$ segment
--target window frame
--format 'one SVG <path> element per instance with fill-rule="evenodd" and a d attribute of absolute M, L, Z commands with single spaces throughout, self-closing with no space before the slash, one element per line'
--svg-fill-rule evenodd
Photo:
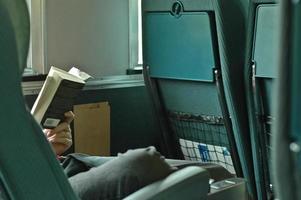
<path fill-rule="evenodd" d="M 45 32 L 46 34 L 45 27 L 46 29 L 45 22 L 45 0 L 26 0 L 28 7 L 28 8 L 30 15 L 30 42 L 27 63 L 27 67 L 26 67 L 24 75 L 30 75 L 45 74 L 46 72 L 46 65 L 47 67 L 46 60 L 46 42 L 45 38 L 46 38 Z"/>
<path fill-rule="evenodd" d="M 141 4 L 142 4 L 141 0 L 129 0 L 129 69 L 141 69 L 143 60 L 142 57 L 142 17 L 139 18 L 139 14 L 141 17 L 142 9 Z M 140 28 L 139 26 L 140 23 Z"/>

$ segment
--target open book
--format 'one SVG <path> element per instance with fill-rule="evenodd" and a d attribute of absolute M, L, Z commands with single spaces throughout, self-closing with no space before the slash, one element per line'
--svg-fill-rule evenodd
<path fill-rule="evenodd" d="M 61 69 L 55 67 L 51 67 L 51 68 L 41 90 L 32 108 L 31 113 L 37 121 L 39 123 L 45 128 L 53 128 L 57 126 L 64 118 L 64 113 L 68 111 L 72 110 L 75 98 L 84 86 L 85 84 L 85 80 L 91 76 L 84 73 L 87 77 L 81 77 L 80 73 L 72 74 L 72 72 L 79 72 L 79 70 L 73 68 L 68 72 Z"/>

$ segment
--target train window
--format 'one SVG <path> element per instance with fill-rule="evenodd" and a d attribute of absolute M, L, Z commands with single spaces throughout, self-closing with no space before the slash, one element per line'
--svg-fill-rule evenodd
<path fill-rule="evenodd" d="M 130 54 L 130 68 L 134 68 L 141 67 L 143 58 L 142 57 L 142 11 L 141 7 L 142 5 L 141 0 L 129 0 L 129 32 L 130 50 L 129 48 Z"/>
<path fill-rule="evenodd" d="M 141 0 L 138 0 L 138 9 L 137 7 L 138 11 L 138 64 L 140 64 L 141 65 L 143 61 L 142 50 L 142 15 Z"/>
<path fill-rule="evenodd" d="M 27 65 L 25 72 L 32 76 L 32 73 L 43 74 L 47 72 L 49 67 L 49 61 L 54 57 L 51 53 L 53 50 L 53 44 L 50 48 L 45 36 L 49 37 L 53 35 L 45 35 L 45 33 L 51 31 L 47 24 L 48 20 L 57 20 L 59 17 L 49 19 L 48 5 L 52 10 L 55 3 L 50 4 L 44 0 L 26 0 L 30 12 L 31 30 L 31 42 Z M 124 22 L 128 21 L 129 27 L 123 27 L 117 30 L 121 33 L 117 34 L 118 38 L 123 38 L 119 35 L 123 33 L 129 33 L 125 37 L 130 41 L 126 42 L 124 39 L 120 40 L 122 44 L 118 44 L 123 47 L 127 46 L 123 51 L 119 50 L 116 52 L 116 56 L 119 56 L 121 61 L 116 64 L 125 66 L 127 68 L 132 68 L 141 67 L 142 63 L 142 52 L 141 7 L 141 0 L 128 0 L 128 3 L 123 3 L 122 6 L 116 8 L 116 10 L 122 14 L 128 13 L 128 20 L 123 20 Z M 93 66 L 96 59 L 92 61 L 86 61 L 88 56 L 84 54 L 83 59 L 84 66 L 87 62 Z M 107 42 L 110 38 L 106 34 L 100 43 L 105 43 L 105 45 L 111 45 Z M 107 68 L 105 71 L 100 74 L 104 75 L 108 70 L 108 74 L 116 73 L 117 69 L 112 69 L 110 72 Z M 106 56 L 102 56 L 102 62 L 107 66 L 109 62 L 104 60 Z M 101 18 L 99 23 L 105 23 L 104 28 L 108 24 Z M 110 7 L 117 4 L 113 3 L 107 3 L 106 5 Z M 96 32 L 103 33 L 97 29 L 95 34 L 90 37 L 96 37 Z M 67 61 L 65 59 L 61 59 L 58 63 Z M 80 32 L 76 37 L 83 36 Z M 98 50 L 100 47 L 96 45 L 95 50 Z M 85 44 L 84 44 L 80 47 L 87 48 Z M 115 50 L 114 45 L 109 47 Z M 110 31 L 115 31 L 114 26 Z M 70 26 L 74 25 L 72 21 Z M 62 31 L 68 30 L 68 27 Z M 95 5 L 97 1 L 93 1 Z M 96 23 L 92 19 L 92 23 Z M 90 27 L 89 23 L 86 27 Z M 89 6 L 84 7 L 89 9 Z M 67 52 L 67 57 L 70 56 Z M 130 58 L 126 59 L 127 55 Z M 96 16 L 102 16 L 101 14 Z M 59 24 L 57 27 L 61 27 Z M 120 62 L 124 62 L 121 65 Z M 68 21 L 69 18 L 65 20 Z M 116 21 L 114 17 L 114 21 Z M 69 45 L 65 45 L 64 47 Z"/>
<path fill-rule="evenodd" d="M 30 39 L 30 44 L 27 61 L 27 66 L 25 70 L 25 75 L 30 74 L 28 75 L 36 74 L 34 73 L 39 74 L 44 73 L 45 66 L 44 61 L 44 49 L 43 32 L 44 14 L 43 16 L 44 8 L 44 1 L 42 0 L 26 0 L 28 7 L 30 18 L 31 25 L 30 30 L 31 34 Z"/>
<path fill-rule="evenodd" d="M 27 68 L 31 68 L 32 64 L 32 58 L 31 60 L 32 56 L 31 57 L 32 53 L 31 52 L 32 46 L 30 41 L 29 54 L 27 58 Z M 26 0 L 28 7 L 30 17 L 31 15 L 31 2 L 30 0 Z M 31 36 L 30 35 L 30 40 L 32 40 Z"/>

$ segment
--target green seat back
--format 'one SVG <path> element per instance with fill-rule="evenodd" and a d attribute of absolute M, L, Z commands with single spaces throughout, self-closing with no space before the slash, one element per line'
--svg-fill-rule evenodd
<path fill-rule="evenodd" d="M 229 119 L 228 110 L 225 99 L 221 71 L 220 57 L 217 32 L 216 15 L 216 11 L 214 5 L 211 1 L 176 1 L 172 2 L 168 1 L 155 1 L 150 0 L 144 1 L 143 8 L 143 60 L 145 77 L 154 101 L 156 105 L 157 115 L 161 122 L 162 131 L 166 146 L 168 145 L 171 153 L 175 148 L 178 158 L 184 157 L 189 160 L 200 160 L 206 162 L 214 162 L 222 165 L 232 173 L 236 172 L 238 176 L 242 176 L 240 160 L 239 160 L 233 133 L 232 125 Z M 218 79 L 216 74 L 219 74 Z"/>
<path fill-rule="evenodd" d="M 1 95 L 0 104 L 0 197 L 4 199 L 25 199 L 36 200 L 40 199 L 49 200 L 57 200 L 64 199 L 68 200 L 77 199 L 62 170 L 40 127 L 34 120 L 26 107 L 22 93 L 21 85 L 22 73 L 25 66 L 29 43 L 29 18 L 26 4 L 24 0 L 0 0 L 0 91 Z"/>
<path fill-rule="evenodd" d="M 249 17 L 249 38 L 250 42 L 249 47 L 249 53 L 245 73 L 246 79 L 248 103 L 248 108 L 250 127 L 252 148 L 254 168 L 258 199 L 270 199 L 273 195 L 273 186 L 270 174 L 270 155 L 271 151 L 270 138 L 273 133 L 272 132 L 271 126 L 274 122 L 274 117 L 272 111 L 272 104 L 277 101 L 273 98 L 273 94 L 277 73 L 278 54 L 279 48 L 279 29 L 278 25 L 279 21 L 279 6 L 273 1 L 262 0 L 252 4 L 252 8 Z"/>

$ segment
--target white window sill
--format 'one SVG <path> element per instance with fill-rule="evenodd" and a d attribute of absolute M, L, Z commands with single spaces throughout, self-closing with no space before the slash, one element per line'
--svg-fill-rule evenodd
<path fill-rule="evenodd" d="M 89 80 L 84 88 L 84 90 L 90 90 L 107 89 L 120 88 L 135 87 L 144 86 L 144 80 L 142 74 L 137 74 L 139 75 L 126 75 L 114 76 L 110 76 L 99 78 L 91 79 Z M 36 81 L 26 81 L 22 82 L 23 94 L 26 95 L 37 95 L 42 87 L 44 82 L 43 80 L 38 80 Z"/>

